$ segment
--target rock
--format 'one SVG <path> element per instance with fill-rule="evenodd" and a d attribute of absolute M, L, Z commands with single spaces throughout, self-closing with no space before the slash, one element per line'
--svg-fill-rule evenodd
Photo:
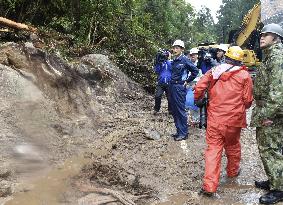
<path fill-rule="evenodd" d="M 12 190 L 10 186 L 10 182 L 3 180 L 0 182 L 0 197 L 6 197 L 12 194 Z"/>
<path fill-rule="evenodd" d="M 158 131 L 150 129 L 151 128 L 147 129 L 148 128 L 144 129 L 144 132 L 147 138 L 153 140 L 159 140 L 161 137 L 160 133 Z"/>
<path fill-rule="evenodd" d="M 8 187 L 4 188 L 6 187 L 2 188 L 1 186 L 0 191 L 0 197 L 6 197 L 12 194 L 11 189 L 12 188 Z"/>
<path fill-rule="evenodd" d="M 8 176 L 11 176 L 11 172 L 12 174 L 11 170 L 9 170 L 5 168 L 0 168 L 0 178 L 4 178 L 3 179 L 10 177 Z"/>

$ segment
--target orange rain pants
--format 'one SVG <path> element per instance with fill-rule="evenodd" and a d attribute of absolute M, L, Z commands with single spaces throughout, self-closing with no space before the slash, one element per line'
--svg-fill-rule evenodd
<path fill-rule="evenodd" d="M 226 125 L 210 122 L 209 121 L 206 133 L 206 141 L 208 146 L 205 151 L 205 172 L 203 182 L 203 189 L 209 192 L 216 192 L 219 182 L 220 175 L 221 171 L 221 161 L 223 149 L 224 147 L 227 160 L 227 164 L 226 171 L 228 177 L 233 177 L 238 175 L 241 157 L 241 152 L 240 137 L 241 127 L 231 127 Z"/>
<path fill-rule="evenodd" d="M 208 192 L 216 192 L 218 186 L 221 169 L 221 161 L 223 149 L 225 149 L 226 156 L 228 160 L 226 172 L 228 177 L 232 177 L 238 175 L 241 156 L 240 133 L 242 128 L 246 127 L 246 111 L 251 105 L 253 100 L 252 91 L 252 79 L 244 66 L 242 67 L 235 67 L 235 69 L 228 72 L 224 72 L 218 81 L 215 81 L 211 70 L 206 73 L 196 84 L 194 92 L 194 98 L 197 100 L 204 96 L 205 91 L 208 89 L 209 102 L 207 112 L 208 117 L 207 122 L 206 138 L 207 146 L 205 153 L 205 171 L 203 183 L 203 189 Z"/>

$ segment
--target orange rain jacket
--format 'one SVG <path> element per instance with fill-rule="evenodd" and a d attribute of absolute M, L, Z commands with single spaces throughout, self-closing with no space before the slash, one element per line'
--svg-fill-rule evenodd
<path fill-rule="evenodd" d="M 194 96 L 195 100 L 200 99 L 204 96 L 205 91 L 208 87 L 209 104 L 207 109 L 208 119 L 208 124 L 210 121 L 216 123 L 234 127 L 247 127 L 246 118 L 246 114 L 245 110 L 251 106 L 253 100 L 252 91 L 252 80 L 245 66 L 241 66 L 243 67 L 238 67 L 222 74 L 217 82 L 213 78 L 212 74 L 212 70 L 208 71 L 205 75 L 201 77 L 196 86 L 194 92 Z"/>
<path fill-rule="evenodd" d="M 208 106 L 208 116 L 206 136 L 207 147 L 205 153 L 205 170 L 203 184 L 203 190 L 210 192 L 216 192 L 219 182 L 221 167 L 221 161 L 223 148 L 225 148 L 227 159 L 227 176 L 230 177 L 236 176 L 239 172 L 239 166 L 241 158 L 240 131 L 242 127 L 246 127 L 246 112 L 245 110 L 251 106 L 253 100 L 252 93 L 252 80 L 249 74 L 246 70 L 246 67 L 234 67 L 230 71 L 224 72 L 227 67 L 232 67 L 232 65 L 222 64 L 218 67 L 215 67 L 213 73 L 211 69 L 196 83 L 194 96 L 196 100 L 203 97 L 206 89 L 208 88 L 209 103 Z M 218 74 L 220 80 L 213 79 L 213 75 L 217 69 L 222 70 L 222 75 Z"/>

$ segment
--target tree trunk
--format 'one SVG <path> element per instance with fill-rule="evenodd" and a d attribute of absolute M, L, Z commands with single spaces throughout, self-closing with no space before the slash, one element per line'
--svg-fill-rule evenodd
<path fill-rule="evenodd" d="M 75 30 L 78 31 L 79 31 L 80 27 L 80 20 L 81 14 L 80 9 L 81 11 L 80 6 L 80 0 L 72 0 L 73 8 L 74 25 Z"/>
<path fill-rule="evenodd" d="M 33 32 L 35 32 L 37 29 L 33 27 L 29 26 L 25 24 L 19 23 L 16 22 L 3 17 L 0 17 L 0 25 L 1 25 L 12 28 L 21 30 L 25 30 Z"/>

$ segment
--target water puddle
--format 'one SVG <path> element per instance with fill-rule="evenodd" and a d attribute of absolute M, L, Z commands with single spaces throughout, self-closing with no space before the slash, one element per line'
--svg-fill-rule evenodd
<path fill-rule="evenodd" d="M 12 156 L 11 163 L 11 165 L 21 183 L 25 182 L 43 175 L 47 173 L 50 169 L 50 165 L 47 161 L 46 157 L 44 156 L 47 156 L 46 152 L 43 146 L 41 146 L 29 143 L 23 143 L 25 144 L 21 144 L 17 145 L 13 148 L 11 156 Z"/>
<path fill-rule="evenodd" d="M 161 202 L 155 205 L 181 205 L 185 204 L 190 197 L 187 193 L 179 193 L 177 194 L 176 194 L 172 196 L 168 197 L 168 198 L 165 202 Z"/>
<path fill-rule="evenodd" d="M 15 194 L 11 200 L 5 203 L 5 205 L 55 205 L 60 204 L 60 200 L 62 203 L 62 198 L 64 198 L 64 193 L 68 190 L 70 183 L 69 179 L 75 176 L 79 173 L 83 166 L 90 162 L 90 159 L 86 158 L 83 156 L 76 156 L 67 160 L 60 168 L 54 169 L 50 171 L 44 176 L 38 177 L 37 179 L 24 183 L 23 186 L 28 187 L 25 191 L 21 192 Z"/>

